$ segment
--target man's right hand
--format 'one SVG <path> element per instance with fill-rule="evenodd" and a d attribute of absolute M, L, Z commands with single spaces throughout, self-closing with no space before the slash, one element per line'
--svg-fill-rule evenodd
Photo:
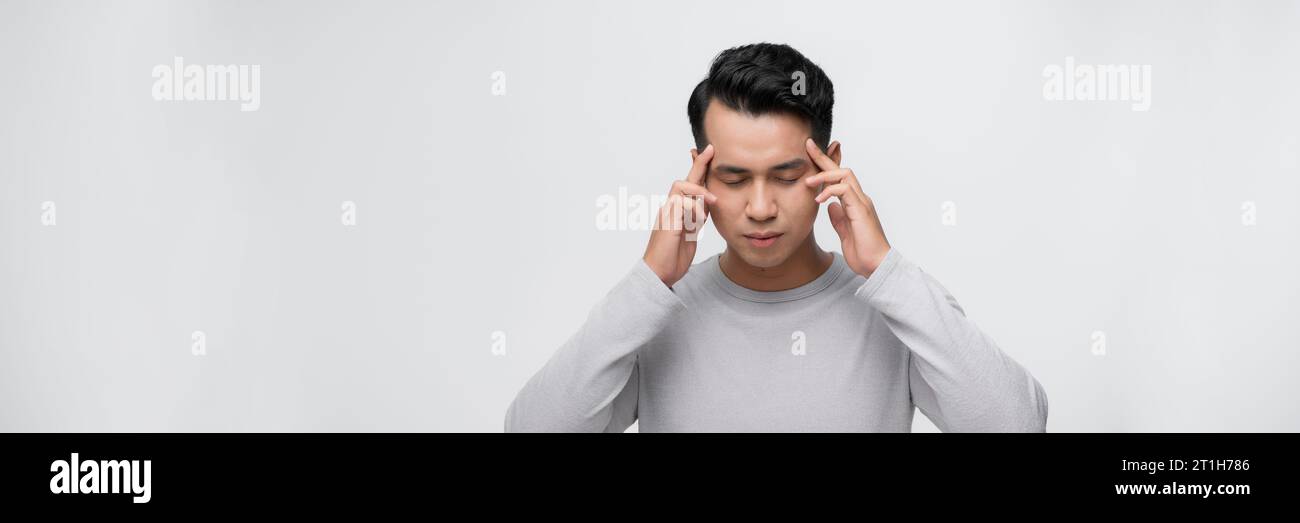
<path fill-rule="evenodd" d="M 661 207 L 643 259 L 669 288 L 685 275 L 693 261 L 696 250 L 695 238 L 700 231 L 708 216 L 708 204 L 716 203 L 717 197 L 703 187 L 704 179 L 714 154 L 711 144 L 695 156 L 691 168 L 685 180 L 674 181 L 667 202 Z"/>

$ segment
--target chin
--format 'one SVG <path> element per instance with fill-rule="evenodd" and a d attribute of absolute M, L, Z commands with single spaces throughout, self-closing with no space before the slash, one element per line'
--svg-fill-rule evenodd
<path fill-rule="evenodd" d="M 738 255 L 745 263 L 751 266 L 759 268 L 770 268 L 779 266 L 789 258 L 791 252 L 782 252 L 768 251 L 758 252 L 752 247 L 747 244 L 747 240 L 741 237 L 741 245 L 732 245 L 732 251 Z"/>

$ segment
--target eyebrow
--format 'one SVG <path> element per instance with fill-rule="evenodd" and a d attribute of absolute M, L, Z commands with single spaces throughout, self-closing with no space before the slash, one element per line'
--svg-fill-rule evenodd
<path fill-rule="evenodd" d="M 771 166 L 768 171 L 778 171 L 795 169 L 804 165 L 807 161 L 802 158 L 797 158 Z M 749 169 L 742 167 L 725 164 L 719 164 L 712 169 L 715 171 L 734 174 L 747 174 L 751 172 Z"/>

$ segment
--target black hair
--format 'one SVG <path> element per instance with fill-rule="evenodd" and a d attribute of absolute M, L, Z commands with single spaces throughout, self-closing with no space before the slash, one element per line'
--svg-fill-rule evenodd
<path fill-rule="evenodd" d="M 793 48 L 785 44 L 759 43 L 730 48 L 720 53 L 714 58 L 706 78 L 694 88 L 687 105 L 687 113 L 697 148 L 702 151 L 708 142 L 704 134 L 704 114 L 711 100 L 717 100 L 731 109 L 754 116 L 777 112 L 791 113 L 809 122 L 813 141 L 825 152 L 830 140 L 834 95 L 832 82 L 819 67 Z M 802 86 L 795 85 L 800 81 L 798 73 L 802 74 Z M 801 92 L 796 92 L 796 87 L 803 87 Z"/>

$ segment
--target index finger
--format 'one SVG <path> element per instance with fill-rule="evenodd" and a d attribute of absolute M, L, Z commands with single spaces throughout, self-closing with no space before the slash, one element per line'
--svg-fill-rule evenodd
<path fill-rule="evenodd" d="M 810 137 L 806 142 L 806 147 L 811 157 L 821 171 L 827 171 L 840 168 L 834 161 L 824 154 Z"/>
<path fill-rule="evenodd" d="M 703 151 L 696 155 L 691 168 L 685 181 L 700 185 L 707 171 L 708 166 L 714 154 L 713 146 L 710 143 Z"/>

